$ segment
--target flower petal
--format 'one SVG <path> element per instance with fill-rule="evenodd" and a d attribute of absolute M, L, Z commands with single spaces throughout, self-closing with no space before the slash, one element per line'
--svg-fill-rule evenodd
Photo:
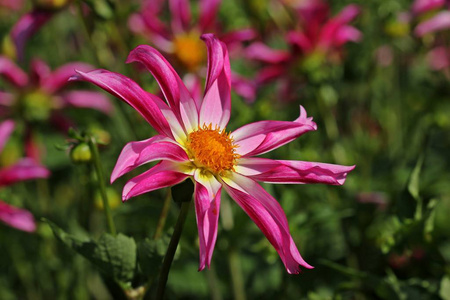
<path fill-rule="evenodd" d="M 206 31 L 211 27 L 213 26 L 216 19 L 220 4 L 221 4 L 221 0 L 200 0 L 200 4 L 199 21 L 201 33 Z"/>
<path fill-rule="evenodd" d="M 54 11 L 44 10 L 37 10 L 39 9 L 33 11 L 22 16 L 19 20 L 13 27 L 11 31 L 11 36 L 16 48 L 18 58 L 21 60 L 24 58 L 24 51 L 25 45 L 29 38 L 35 34 L 41 27 L 51 19 L 54 14 Z"/>
<path fill-rule="evenodd" d="M 205 90 L 205 94 L 200 111 L 200 124 L 209 124 L 216 125 L 220 128 L 225 128 L 230 118 L 231 102 L 231 73 L 228 55 L 226 48 L 213 34 L 203 34 L 201 37 L 206 43 L 208 50 L 208 67 Z"/>
<path fill-rule="evenodd" d="M 200 250 L 200 256 L 199 271 L 203 270 L 205 266 L 210 267 L 211 260 L 217 236 L 218 223 L 221 195 L 221 190 L 222 186 L 215 178 L 212 174 L 203 174 L 198 168 L 194 174 L 194 178 L 196 182 L 195 187 L 195 201 L 196 217 L 198 229 Z"/>
<path fill-rule="evenodd" d="M 126 201 L 132 197 L 158 189 L 174 185 L 180 183 L 190 176 L 183 173 L 179 165 L 168 161 L 163 161 L 158 164 L 149 170 L 133 178 L 124 185 L 122 196 L 122 200 Z"/>
<path fill-rule="evenodd" d="M 65 104 L 70 106 L 82 108 L 91 108 L 99 111 L 109 115 L 113 112 L 113 107 L 108 97 L 101 93 L 90 91 L 83 91 L 79 90 L 77 91 L 73 91 L 63 94 L 63 100 Z"/>
<path fill-rule="evenodd" d="M 90 65 L 85 63 L 79 62 L 71 62 L 73 63 L 68 63 L 60 67 L 50 74 L 43 80 L 41 88 L 49 94 L 53 94 L 68 84 L 71 77 L 76 75 L 76 71 L 89 72 L 95 68 Z"/>
<path fill-rule="evenodd" d="M 335 44 L 337 47 L 341 46 L 350 41 L 353 42 L 359 42 L 362 38 L 362 33 L 354 27 L 348 25 L 344 25 L 337 30 L 336 35 L 334 38 L 335 40 Z"/>
<path fill-rule="evenodd" d="M 276 64 L 285 62 L 290 61 L 291 55 L 288 51 L 282 50 L 273 49 L 264 44 L 260 42 L 255 42 L 248 47 L 245 52 L 247 58 L 260 61 L 271 64 Z"/>
<path fill-rule="evenodd" d="M 417 15 L 418 14 L 422 14 L 428 11 L 445 5 L 446 0 L 416 0 L 412 5 L 412 12 Z"/>
<path fill-rule="evenodd" d="M 319 183 L 334 185 L 340 185 L 344 184 L 347 174 L 356 166 L 346 166 L 314 162 L 297 161 L 275 160 L 254 157 L 250 158 L 243 158 L 239 160 L 239 165 L 235 167 L 235 171 L 240 174 L 244 175 L 258 181 L 273 183 L 292 183 L 296 184 Z"/>
<path fill-rule="evenodd" d="M 188 30 L 190 25 L 191 17 L 190 5 L 188 0 L 169 0 L 169 7 L 171 14 L 171 23 L 172 29 L 174 33 L 184 32 Z"/>
<path fill-rule="evenodd" d="M 6 143 L 14 129 L 15 125 L 14 121 L 10 120 L 6 120 L 0 123 L 0 153 L 1 153 Z"/>
<path fill-rule="evenodd" d="M 33 215 L 29 211 L 12 206 L 0 200 L 0 221 L 1 221 L 14 228 L 28 232 L 32 232 L 36 230 L 36 224 Z"/>
<path fill-rule="evenodd" d="M 26 73 L 21 69 L 12 61 L 8 58 L 4 56 L 0 56 L 0 76 L 4 77 L 6 79 L 12 84 L 17 87 L 23 87 L 27 85 L 28 83 L 28 77 Z"/>
<path fill-rule="evenodd" d="M 170 139 L 164 136 L 158 135 L 146 140 L 128 143 L 123 149 L 111 174 L 111 183 L 115 181 L 119 177 L 126 173 L 143 164 L 153 161 L 161 160 L 178 161 L 185 161 L 190 160 L 184 150 Z"/>
<path fill-rule="evenodd" d="M 261 121 L 245 125 L 234 131 L 231 135 L 238 146 L 236 153 L 242 156 L 252 156 L 262 154 L 270 151 L 290 142 L 308 131 L 316 130 L 317 128 L 316 124 L 312 121 L 312 117 L 307 117 L 305 109 L 300 105 L 300 116 L 292 122 L 284 121 Z"/>
<path fill-rule="evenodd" d="M 423 22 L 422 22 L 418 25 L 417 26 L 414 31 L 417 36 L 421 37 L 426 34 L 429 33 L 438 31 L 448 29 L 450 28 L 450 11 L 442 11 L 431 18 Z"/>
<path fill-rule="evenodd" d="M 274 247 L 280 256 L 289 274 L 299 274 L 301 265 L 306 268 L 314 268 L 303 260 L 290 234 L 289 228 L 286 217 L 279 203 L 258 184 L 253 180 L 233 172 L 229 177 L 223 178 L 224 183 L 224 187 L 230 195 L 242 208 L 262 231 L 269 241 Z"/>
<path fill-rule="evenodd" d="M 147 45 L 140 45 L 131 51 L 127 59 L 127 63 L 136 62 L 140 62 L 150 71 L 157 81 L 169 105 L 179 120 L 184 126 L 187 132 L 194 130 L 198 127 L 198 111 L 195 103 L 186 87 L 178 75 L 166 59 L 155 49 Z"/>
<path fill-rule="evenodd" d="M 93 83 L 111 94 L 123 100 L 139 112 L 154 128 L 159 133 L 173 138 L 170 127 L 161 110 L 148 94 L 135 82 L 129 78 L 120 74 L 101 69 L 85 73 L 77 70 L 77 75 L 70 79 L 84 80 Z"/>
<path fill-rule="evenodd" d="M 24 158 L 17 163 L 8 167 L 4 168 L 0 170 L 0 186 L 10 185 L 16 182 L 40 178 L 47 178 L 50 174 L 49 170 L 42 166 L 37 164 L 33 159 L 29 158 Z"/>

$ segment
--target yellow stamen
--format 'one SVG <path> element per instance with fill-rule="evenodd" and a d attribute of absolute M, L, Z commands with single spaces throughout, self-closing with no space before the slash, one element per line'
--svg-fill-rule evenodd
<path fill-rule="evenodd" d="M 205 168 L 215 174 L 220 174 L 224 171 L 233 169 L 236 164 L 236 160 L 240 157 L 234 150 L 238 147 L 233 143 L 233 139 L 229 134 L 217 127 L 213 129 L 211 124 L 207 125 L 205 124 L 197 130 L 190 133 L 188 137 L 187 146 L 188 152 L 197 167 Z"/>
<path fill-rule="evenodd" d="M 177 35 L 174 39 L 174 53 L 180 62 L 190 71 L 195 71 L 202 63 L 206 57 L 205 45 L 201 40 L 198 33 L 193 32 Z"/>

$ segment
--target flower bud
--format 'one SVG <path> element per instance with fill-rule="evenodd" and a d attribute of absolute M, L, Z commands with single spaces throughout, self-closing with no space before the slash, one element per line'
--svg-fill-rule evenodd
<path fill-rule="evenodd" d="M 92 159 L 92 154 L 88 144 L 83 142 L 72 148 L 70 154 L 71 160 L 75 163 L 87 163 L 91 161 Z"/>

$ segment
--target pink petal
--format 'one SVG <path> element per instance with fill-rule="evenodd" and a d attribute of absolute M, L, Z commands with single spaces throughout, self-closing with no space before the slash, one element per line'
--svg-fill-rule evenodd
<path fill-rule="evenodd" d="M 279 254 L 289 274 L 299 274 L 301 265 L 306 268 L 314 268 L 303 260 L 291 236 L 286 216 L 279 203 L 258 184 L 254 181 L 239 174 L 234 173 L 228 178 L 223 178 L 225 184 L 224 187 L 229 194 L 241 207 L 249 216 L 261 230 Z"/>
<path fill-rule="evenodd" d="M 211 260 L 217 236 L 217 232 L 221 195 L 221 185 L 211 174 L 210 176 L 202 174 L 198 168 L 194 175 L 194 178 L 196 182 L 195 187 L 195 201 L 196 217 L 198 229 L 200 250 L 200 256 L 199 271 L 203 270 L 205 266 L 210 267 Z"/>
<path fill-rule="evenodd" d="M 233 53 L 234 48 L 238 47 L 239 46 L 244 42 L 249 41 L 257 37 L 257 33 L 254 29 L 250 28 L 245 28 L 247 29 L 236 30 L 228 32 L 220 36 L 220 40 L 226 44 L 227 48 L 230 53 Z"/>
<path fill-rule="evenodd" d="M 0 186 L 10 185 L 16 182 L 40 178 L 45 178 L 49 177 L 50 173 L 46 168 L 42 166 L 35 163 L 33 159 L 28 158 L 24 158 L 17 163 L 11 166 L 1 169 L 0 170 Z"/>
<path fill-rule="evenodd" d="M 15 125 L 14 121 L 10 120 L 6 120 L 0 123 L 0 153 L 1 153 L 6 143 L 14 129 Z"/>
<path fill-rule="evenodd" d="M 271 64 L 275 64 L 289 61 L 292 55 L 287 51 L 283 50 L 279 50 L 273 49 L 264 44 L 260 42 L 256 42 L 247 47 L 245 52 L 245 56 L 250 59 L 257 60 Z"/>
<path fill-rule="evenodd" d="M 122 196 L 122 200 L 126 201 L 132 197 L 158 189 L 174 185 L 180 183 L 190 176 L 181 172 L 177 164 L 167 161 L 163 161 L 158 164 L 149 170 L 133 178 L 124 185 Z"/>
<path fill-rule="evenodd" d="M 297 184 L 318 183 L 334 185 L 340 185 L 344 184 L 347 174 L 356 166 L 346 166 L 331 164 L 313 162 L 297 161 L 274 160 L 263 158 L 254 158 L 243 158 L 239 160 L 239 165 L 235 168 L 236 172 L 258 181 L 273 183 L 292 183 Z"/>
<path fill-rule="evenodd" d="M 93 83 L 111 94 L 123 100 L 139 112 L 153 127 L 158 133 L 159 133 L 173 138 L 170 127 L 161 110 L 154 102 L 147 92 L 141 89 L 139 85 L 129 78 L 118 73 L 111 72 L 106 70 L 96 70 L 88 73 L 84 73 L 78 70 L 77 75 L 70 79 L 84 80 Z"/>
<path fill-rule="evenodd" d="M 226 48 L 213 34 L 204 34 L 201 38 L 205 41 L 208 51 L 208 67 L 205 90 L 205 94 L 200 111 L 200 116 L 199 124 L 209 124 L 216 125 L 220 128 L 225 128 L 230 118 L 231 102 L 231 74 L 228 55 Z"/>
<path fill-rule="evenodd" d="M 150 71 L 157 81 L 161 89 L 171 108 L 179 120 L 184 125 L 188 132 L 198 127 L 198 111 L 195 103 L 181 79 L 166 59 L 155 49 L 146 45 L 140 45 L 131 51 L 127 59 L 127 63 L 134 62 L 140 62 Z"/>
<path fill-rule="evenodd" d="M 63 95 L 63 100 L 65 104 L 70 106 L 82 108 L 89 108 L 94 109 L 109 115 L 112 114 L 114 108 L 111 103 L 108 97 L 101 93 L 90 91 L 83 91 L 80 90 L 68 92 Z"/>
<path fill-rule="evenodd" d="M 442 11 L 430 19 L 423 22 L 418 25 L 415 29 L 415 34 L 420 37 L 428 33 L 434 32 L 442 30 L 449 29 L 450 27 L 450 11 Z"/>
<path fill-rule="evenodd" d="M 439 8 L 445 5 L 446 0 L 416 0 L 412 5 L 412 12 L 417 15 L 418 14 L 422 14 L 428 11 L 432 10 L 436 8 Z"/>
<path fill-rule="evenodd" d="M 235 73 L 231 73 L 231 85 L 233 86 L 233 90 L 247 101 L 247 103 L 253 103 L 256 97 L 256 82 L 243 77 Z"/>
<path fill-rule="evenodd" d="M 28 78 L 27 74 L 8 58 L 4 56 L 0 56 L 0 76 L 1 76 L 8 80 L 9 82 L 17 87 L 23 87 L 27 85 L 28 83 Z"/>
<path fill-rule="evenodd" d="M 355 4 L 350 4 L 343 8 L 339 14 L 333 18 L 333 20 L 341 24 L 345 24 L 350 22 L 354 19 L 359 15 L 361 11 L 359 6 Z"/>
<path fill-rule="evenodd" d="M 260 85 L 264 85 L 265 84 L 273 81 L 277 79 L 286 73 L 287 69 L 287 66 L 283 65 L 272 65 L 274 66 L 269 66 L 264 68 L 260 70 L 256 77 L 256 83 Z"/>
<path fill-rule="evenodd" d="M 428 52 L 427 55 L 427 60 L 429 65 L 432 70 L 442 70 L 447 68 L 450 67 L 450 48 L 446 48 L 445 46 L 439 46 L 441 47 L 436 47 Z"/>
<path fill-rule="evenodd" d="M 169 0 L 169 7 L 171 15 L 171 21 L 172 29 L 174 33 L 178 33 L 188 31 L 191 19 L 190 5 L 188 0 Z"/>
<path fill-rule="evenodd" d="M 24 56 L 24 51 L 25 45 L 29 38 L 35 34 L 41 27 L 51 19 L 54 14 L 54 11 L 40 10 L 35 10 L 31 12 L 22 16 L 19 20 L 13 27 L 11 31 L 11 36 L 16 48 L 17 54 L 20 60 L 22 60 Z"/>
<path fill-rule="evenodd" d="M 40 59 L 33 59 L 31 63 L 30 70 L 30 78 L 31 84 L 35 85 L 36 86 L 41 86 L 44 81 L 46 77 L 48 77 L 51 71 L 49 66 L 43 61 Z M 67 80 L 69 78 L 66 78 L 66 82 Z"/>
<path fill-rule="evenodd" d="M 221 1 L 222 0 L 200 0 L 200 8 L 199 17 L 200 31 L 203 32 L 207 31 L 209 29 L 214 26 L 215 22 L 217 19 L 217 15 Z"/>
<path fill-rule="evenodd" d="M 0 200 L 0 221 L 1 221 L 14 228 L 28 232 L 34 232 L 36 229 L 36 224 L 33 215 L 29 211 L 12 206 Z"/>
<path fill-rule="evenodd" d="M 238 146 L 236 153 L 242 156 L 252 156 L 262 154 L 270 151 L 290 142 L 308 131 L 316 130 L 317 128 L 316 124 L 312 121 L 312 117 L 307 117 L 306 112 L 302 106 L 300 106 L 300 116 L 292 122 L 284 121 L 261 121 L 245 125 L 234 131 L 231 135 Z"/>
<path fill-rule="evenodd" d="M 94 68 L 90 65 L 85 63 L 77 62 L 71 62 L 73 63 L 68 63 L 60 67 L 46 77 L 42 84 L 41 88 L 49 94 L 53 94 L 62 88 L 69 83 L 69 79 L 74 76 L 76 76 L 76 71 L 80 71 L 85 72 L 92 71 Z"/>
<path fill-rule="evenodd" d="M 352 26 L 346 25 L 341 27 L 337 30 L 335 37 L 335 44 L 337 47 L 341 46 L 350 41 L 355 42 L 359 42 L 362 38 L 362 33 L 358 30 Z"/>
<path fill-rule="evenodd" d="M 287 35 L 287 40 L 291 45 L 295 45 L 297 47 L 304 53 L 309 53 L 312 49 L 313 51 L 314 44 L 313 46 L 313 41 L 311 41 L 305 33 L 297 31 L 290 31 Z"/>
<path fill-rule="evenodd" d="M 184 150 L 170 139 L 164 136 L 158 135 L 146 140 L 128 143 L 123 149 L 111 174 L 111 183 L 124 174 L 143 164 L 153 161 L 161 160 L 178 161 L 180 162 L 190 160 Z"/>

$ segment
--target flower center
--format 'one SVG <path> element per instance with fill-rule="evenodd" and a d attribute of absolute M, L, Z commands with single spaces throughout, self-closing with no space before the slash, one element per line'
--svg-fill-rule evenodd
<path fill-rule="evenodd" d="M 206 56 L 205 48 L 204 44 L 199 37 L 199 35 L 194 32 L 190 32 L 175 36 L 173 43 L 174 43 L 174 52 L 179 61 L 190 71 L 195 71 L 201 65 L 204 60 Z"/>
<path fill-rule="evenodd" d="M 206 124 L 197 130 L 190 133 L 188 137 L 187 145 L 188 151 L 197 167 L 205 167 L 214 173 L 219 174 L 224 171 L 228 170 L 232 170 L 239 156 L 234 150 L 238 147 L 233 143 L 233 139 L 230 137 L 230 133 L 227 133 L 223 130 L 217 127 L 213 129 L 211 123 L 207 126 Z"/>

